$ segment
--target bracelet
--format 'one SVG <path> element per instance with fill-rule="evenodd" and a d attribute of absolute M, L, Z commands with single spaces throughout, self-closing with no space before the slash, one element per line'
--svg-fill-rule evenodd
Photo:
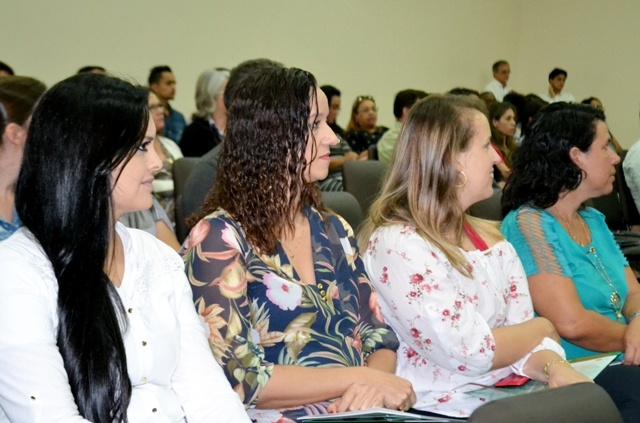
<path fill-rule="evenodd" d="M 551 365 L 558 363 L 568 363 L 568 361 L 564 359 L 560 358 L 559 358 L 546 362 L 543 368 L 544 375 L 545 375 L 548 380 L 549 378 L 549 369 Z"/>
<path fill-rule="evenodd" d="M 639 316 L 640 316 L 640 310 L 639 310 L 630 315 L 628 319 L 627 320 L 627 324 L 630 324 L 632 320 Z"/>

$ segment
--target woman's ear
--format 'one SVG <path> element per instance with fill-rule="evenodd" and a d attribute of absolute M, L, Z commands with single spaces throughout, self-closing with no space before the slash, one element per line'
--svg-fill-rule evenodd
<path fill-rule="evenodd" d="M 21 126 L 15 123 L 8 123 L 3 134 L 3 142 L 7 142 L 15 146 L 20 147 L 24 147 L 26 140 L 27 131 Z"/>
<path fill-rule="evenodd" d="M 493 128 L 497 127 L 498 123 L 499 123 L 499 121 L 495 119 L 492 119 L 491 121 L 492 127 L 495 127 Z"/>
<path fill-rule="evenodd" d="M 571 160 L 572 160 L 574 164 L 582 169 L 583 159 L 584 153 L 578 148 L 574 146 L 569 151 L 569 156 Z"/>

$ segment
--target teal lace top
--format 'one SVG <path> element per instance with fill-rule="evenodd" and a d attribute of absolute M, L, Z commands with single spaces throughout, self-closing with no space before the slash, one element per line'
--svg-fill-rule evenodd
<path fill-rule="evenodd" d="M 603 214 L 590 207 L 578 211 L 591 231 L 591 243 L 584 247 L 574 241 L 555 217 L 547 211 L 525 205 L 509 213 L 504 220 L 501 227 L 502 232 L 518 253 L 528 277 L 543 272 L 572 279 L 583 306 L 615 321 L 617 317 L 611 306 L 610 299 L 612 289 L 603 277 L 603 271 L 597 259 L 588 251 L 593 247 L 608 276 L 621 298 L 624 305 L 628 292 L 624 268 L 629 265 L 605 222 Z M 568 358 L 582 357 L 599 353 L 582 348 L 563 339 L 562 343 Z"/>

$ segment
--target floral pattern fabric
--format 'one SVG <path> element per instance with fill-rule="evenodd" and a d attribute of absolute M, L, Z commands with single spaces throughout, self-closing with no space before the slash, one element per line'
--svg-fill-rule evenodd
<path fill-rule="evenodd" d="M 380 296 L 380 306 L 384 317 L 397 333 L 400 341 L 396 374 L 411 381 L 417 396 L 416 409 L 457 417 L 466 417 L 485 400 L 464 394 L 483 385 L 491 385 L 513 372 L 522 375 L 522 367 L 531 353 L 508 368 L 491 370 L 494 357 L 495 345 L 492 329 L 519 323 L 533 318 L 534 312 L 523 268 L 512 246 L 507 241 L 501 241 L 484 251 L 462 251 L 472 278 L 467 277 L 456 270 L 440 250 L 431 245 L 410 226 L 396 225 L 377 229 L 372 235 L 363 256 L 366 269 Z"/>
<path fill-rule="evenodd" d="M 200 221 L 192 230 L 182 252 L 197 309 L 210 328 L 209 340 L 211 348 L 232 386 L 247 406 L 255 405 L 262 389 L 268 381 L 275 365 L 296 365 L 328 368 L 333 367 L 361 366 L 365 357 L 380 348 L 397 349 L 398 342 L 393 331 L 384 324 L 377 301 L 377 297 L 365 272 L 350 226 L 340 216 L 328 215 L 326 220 L 314 209 L 307 207 L 305 212 L 310 224 L 316 286 L 302 283 L 280 243 L 274 255 L 259 255 L 249 245 L 239 224 L 225 211 L 220 209 Z M 282 410 L 267 410 L 249 409 L 249 415 L 258 422 L 287 422 L 303 415 L 326 413 L 327 402 Z"/>

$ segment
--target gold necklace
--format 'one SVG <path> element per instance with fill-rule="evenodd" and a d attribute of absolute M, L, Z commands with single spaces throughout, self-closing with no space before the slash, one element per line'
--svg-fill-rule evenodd
<path fill-rule="evenodd" d="M 588 236 L 586 227 L 579 213 L 577 213 L 577 220 L 580 222 L 582 230 L 582 234 L 586 242 L 585 244 L 581 243 L 578 238 L 573 231 L 572 227 L 568 221 L 560 210 L 556 204 L 554 207 L 558 214 L 561 219 L 567 228 L 569 232 L 570 237 L 578 244 L 583 247 L 586 247 L 588 244 Z"/>
<path fill-rule="evenodd" d="M 621 298 L 617 290 L 613 284 L 609 276 L 606 271 L 606 269 L 597 254 L 596 248 L 592 246 L 587 252 L 587 256 L 594 267 L 599 274 L 611 288 L 612 292 L 609 299 L 611 307 L 615 314 L 617 318 L 618 322 L 621 322 L 623 317 L 621 312 L 622 308 L 622 303 Z M 590 255 L 593 255 L 595 258 L 595 262 L 591 260 Z"/>

